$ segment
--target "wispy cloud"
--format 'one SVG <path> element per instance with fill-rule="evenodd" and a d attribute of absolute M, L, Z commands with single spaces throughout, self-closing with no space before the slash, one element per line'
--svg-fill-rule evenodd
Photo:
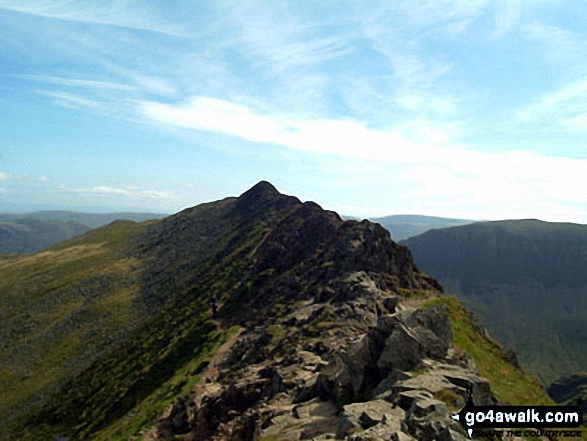
<path fill-rule="evenodd" d="M 84 79 L 60 77 L 41 75 L 17 75 L 16 77 L 21 79 L 55 85 L 85 88 L 130 91 L 137 89 L 133 86 L 105 81 L 100 81 Z"/>
<path fill-rule="evenodd" d="M 259 114 L 247 107 L 226 101 L 205 97 L 196 97 L 185 104 L 177 105 L 148 101 L 137 102 L 137 112 L 152 123 L 169 127 L 177 127 L 232 135 L 247 141 L 281 145 L 297 150 L 350 157 L 381 159 L 397 163 L 418 161 L 426 157 L 430 149 L 423 141 L 430 143 L 445 143 L 449 136 L 424 125 L 419 127 L 387 132 L 372 130 L 352 120 L 334 120 L 320 119 L 314 120 L 290 119 L 283 117 Z"/>
<path fill-rule="evenodd" d="M 545 212 L 544 204 L 583 204 L 583 192 L 577 192 L 579 188 L 587 189 L 587 160 L 547 156 L 527 151 L 510 151 L 490 153 L 465 149 L 451 142 L 450 133 L 422 124 L 385 131 L 374 130 L 352 120 L 294 120 L 283 117 L 259 114 L 250 108 L 224 101 L 198 97 L 183 106 L 141 101 L 139 109 L 143 116 L 152 122 L 167 127 L 174 127 L 213 132 L 232 136 L 255 143 L 266 143 L 306 152 L 329 156 L 375 161 L 403 166 L 402 181 L 411 182 L 410 189 L 404 191 L 404 197 L 425 201 L 444 200 L 447 194 L 464 204 L 492 206 L 500 207 L 506 199 L 508 205 L 518 203 L 524 206 L 533 203 Z"/>
<path fill-rule="evenodd" d="M 120 188 L 102 185 L 88 188 L 81 188 L 71 189 L 70 191 L 77 193 L 102 196 L 109 196 L 129 198 L 152 199 L 159 199 L 166 200 L 177 199 L 177 196 L 168 191 L 150 190 L 139 190 L 135 188 Z"/>
<path fill-rule="evenodd" d="M 556 91 L 544 95 L 532 103 L 516 111 L 515 116 L 517 122 L 524 124 L 529 124 L 538 125 L 541 130 L 555 130 L 576 131 L 583 132 L 587 131 L 587 77 L 569 84 Z"/>
<path fill-rule="evenodd" d="M 64 107 L 75 109 L 84 108 L 92 108 L 98 110 L 104 109 L 103 103 L 75 94 L 57 91 L 39 90 L 36 93 L 53 99 L 53 102 L 57 105 Z"/>
<path fill-rule="evenodd" d="M 23 174 L 13 174 L 4 172 L 0 172 L 0 181 L 21 181 L 25 180 L 29 178 L 29 175 Z"/>
<path fill-rule="evenodd" d="M 95 2 L 71 0 L 63 0 L 58 2 L 43 0 L 32 2 L 24 0 L 4 0 L 0 5 L 0 9 L 8 10 L 54 19 L 93 24 L 105 25 L 146 31 L 175 36 L 182 36 L 186 34 L 184 27 L 171 23 L 166 23 L 163 18 L 152 13 L 146 5 L 135 2 L 119 2 L 111 1 Z"/>
<path fill-rule="evenodd" d="M 489 38 L 494 39 L 502 37 L 515 26 L 519 19 L 522 11 L 523 6 L 521 0 L 503 0 L 496 2 L 497 10 L 494 21 L 495 27 L 489 36 Z"/>
<path fill-rule="evenodd" d="M 581 73 L 586 74 L 587 68 L 582 61 L 587 54 L 587 43 L 585 43 L 585 33 L 580 33 L 567 28 L 545 23 L 540 20 L 534 20 L 524 25 L 523 29 L 528 36 L 541 44 L 544 56 L 558 67 L 563 66 L 567 74 L 575 75 Z"/>

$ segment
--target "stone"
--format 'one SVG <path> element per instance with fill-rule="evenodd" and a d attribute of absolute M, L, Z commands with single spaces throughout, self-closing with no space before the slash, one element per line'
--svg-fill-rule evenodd
<path fill-rule="evenodd" d="M 415 400 L 412 405 L 410 411 L 417 417 L 423 417 L 431 415 L 447 415 L 447 407 L 445 403 L 441 401 L 436 399 L 429 399 L 425 399 Z"/>
<path fill-rule="evenodd" d="M 388 372 L 392 370 L 411 370 L 421 361 L 424 356 L 424 351 L 418 336 L 414 330 L 407 327 L 403 324 L 400 324 L 392 330 L 392 332 L 385 342 L 385 346 L 377 362 L 377 366 L 381 371 Z"/>
<path fill-rule="evenodd" d="M 401 300 L 399 296 L 395 295 L 388 297 L 383 300 L 382 303 L 385 309 L 391 314 L 395 313 L 398 306 Z"/>
<path fill-rule="evenodd" d="M 400 430 L 401 421 L 405 418 L 405 412 L 401 409 L 382 399 L 376 400 L 360 403 L 354 403 L 344 406 L 340 416 L 337 438 L 343 437 L 349 435 L 351 431 L 362 430 L 368 430 L 377 425 L 382 425 L 386 426 L 387 434 L 395 430 Z"/>

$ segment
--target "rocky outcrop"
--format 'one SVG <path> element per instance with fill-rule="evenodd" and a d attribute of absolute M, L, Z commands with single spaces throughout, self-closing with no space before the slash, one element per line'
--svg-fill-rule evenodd
<path fill-rule="evenodd" d="M 391 295 L 396 313 L 380 315 L 364 334 L 352 331 L 359 318 L 347 319 L 346 327 L 338 328 L 330 313 L 344 306 L 360 309 L 360 301 L 345 304 L 312 302 L 300 303 L 288 314 L 272 323 L 246 331 L 222 364 L 218 376 L 202 387 L 200 396 L 185 397 L 192 402 L 188 406 L 176 405 L 167 419 L 160 422 L 159 439 L 170 439 L 167 434 L 184 434 L 183 409 L 188 408 L 189 433 L 181 439 L 192 440 L 224 439 L 229 440 L 297 440 L 301 439 L 390 440 L 466 440 L 462 427 L 450 418 L 451 413 L 463 407 L 470 394 L 477 405 L 495 403 L 489 382 L 478 375 L 473 362 L 467 355 L 453 348 L 449 316 L 444 306 L 422 308 L 405 306 L 407 301 L 399 302 Z M 307 336 L 306 329 L 322 329 L 312 337 Z M 365 278 L 357 277 L 355 283 L 363 283 Z"/>

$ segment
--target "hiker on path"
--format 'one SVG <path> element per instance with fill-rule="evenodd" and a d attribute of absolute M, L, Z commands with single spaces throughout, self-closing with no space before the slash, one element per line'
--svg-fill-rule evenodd
<path fill-rule="evenodd" d="M 210 301 L 210 305 L 212 313 L 212 317 L 213 319 L 217 319 L 218 317 L 218 309 L 217 300 L 215 296 L 212 296 L 211 300 Z"/>

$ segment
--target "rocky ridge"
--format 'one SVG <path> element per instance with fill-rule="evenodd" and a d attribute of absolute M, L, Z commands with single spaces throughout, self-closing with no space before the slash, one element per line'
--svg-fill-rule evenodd
<path fill-rule="evenodd" d="M 448 418 L 452 411 L 461 409 L 471 392 L 476 405 L 496 403 L 489 382 L 478 374 L 473 361 L 464 352 L 454 349 L 448 313 L 443 306 L 419 308 L 409 306 L 396 295 L 381 295 L 382 315 L 359 313 L 351 319 L 353 313 L 370 307 L 360 298 L 343 304 L 308 301 L 299 304 L 295 310 L 267 324 L 247 329 L 221 364 L 216 377 L 207 377 L 197 394 L 178 398 L 170 414 L 158 423 L 158 439 L 172 439 L 173 435 L 183 434 L 185 440 L 229 439 L 234 440 L 293 440 L 304 439 L 395 440 L 428 439 L 457 440 L 466 439 L 462 426 Z M 348 283 L 349 288 L 368 289 L 366 273 L 357 273 Z M 363 315 L 377 324 L 370 327 L 361 320 Z M 345 318 L 339 326 L 328 315 Z M 359 331 L 364 327 L 371 328 L 365 334 Z"/>
<path fill-rule="evenodd" d="M 238 340 L 214 372 L 203 379 L 195 392 L 178 398 L 167 415 L 157 423 L 154 438 L 194 440 L 296 440 L 300 439 L 397 440 L 463 440 L 467 437 L 460 424 L 449 418 L 452 412 L 463 407 L 470 393 L 477 405 L 496 403 L 489 382 L 480 376 L 473 361 L 465 352 L 454 347 L 449 314 L 444 305 L 427 306 L 424 301 L 441 295 L 440 285 L 416 267 L 407 248 L 397 245 L 381 226 L 368 222 L 342 221 L 337 214 L 323 210 L 315 203 L 286 203 L 274 194 L 275 190 L 263 182 L 239 198 L 239 203 L 257 204 L 269 194 L 287 208 L 287 213 L 267 224 L 263 239 L 250 255 L 252 267 L 246 278 L 238 283 L 222 310 L 222 321 L 225 326 L 237 324 L 245 328 Z"/>

